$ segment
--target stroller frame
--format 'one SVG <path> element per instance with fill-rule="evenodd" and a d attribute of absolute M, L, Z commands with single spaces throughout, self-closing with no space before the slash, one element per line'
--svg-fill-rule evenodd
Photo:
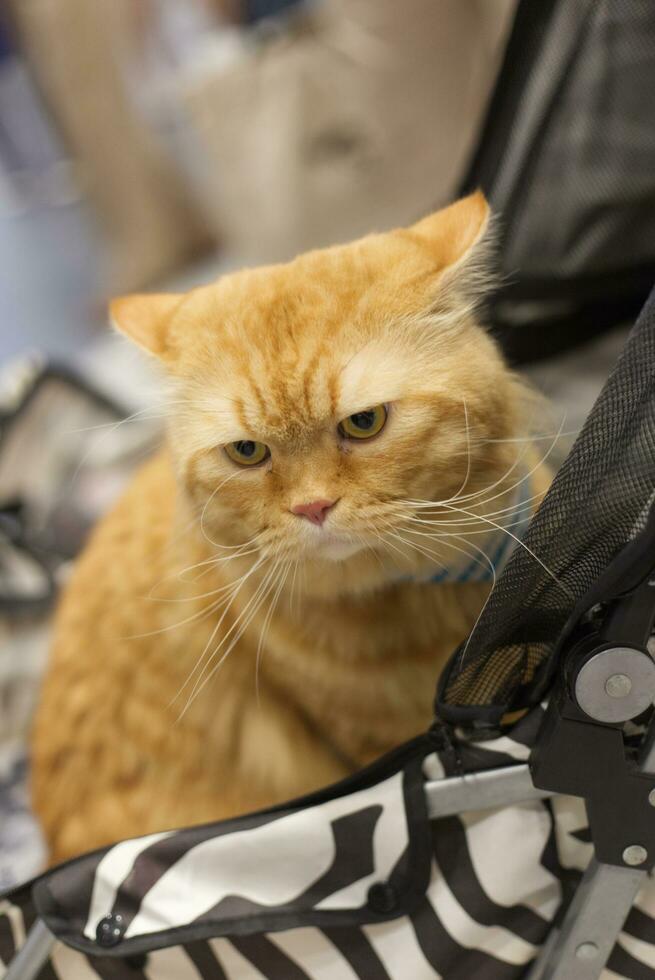
<path fill-rule="evenodd" d="M 559 929 L 554 929 L 525 980 L 598 980 L 638 892 L 648 876 L 648 871 L 639 867 L 620 867 L 601 862 L 594 858 L 586 871 Z M 528 764 L 521 764 L 426 783 L 428 811 L 431 818 L 445 817 L 463 812 L 544 799 L 554 795 L 552 791 L 535 787 Z M 10 966 L 4 980 L 35 980 L 50 954 L 55 938 L 40 919 L 32 927 L 24 945 Z M 645 763 L 655 771 L 655 746 L 651 746 Z"/>

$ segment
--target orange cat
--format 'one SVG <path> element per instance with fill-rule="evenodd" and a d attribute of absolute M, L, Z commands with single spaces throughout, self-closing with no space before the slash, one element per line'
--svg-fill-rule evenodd
<path fill-rule="evenodd" d="M 139 296 L 116 300 L 111 309 L 117 327 L 163 361 L 173 386 L 166 448 L 141 471 L 119 504 L 98 527 L 77 566 L 59 608 L 52 656 L 36 721 L 33 743 L 33 797 L 55 861 L 115 839 L 223 817 L 283 800 L 341 777 L 428 726 L 436 677 L 446 657 L 471 629 L 490 586 L 471 570 L 504 541 L 497 524 L 515 524 L 533 505 L 517 501 L 517 488 L 546 486 L 541 467 L 529 480 L 525 443 L 515 439 L 524 415 L 524 392 L 474 318 L 475 292 L 482 282 L 488 210 L 482 194 L 475 194 L 411 227 L 301 256 L 289 264 L 238 272 L 182 296 Z"/>

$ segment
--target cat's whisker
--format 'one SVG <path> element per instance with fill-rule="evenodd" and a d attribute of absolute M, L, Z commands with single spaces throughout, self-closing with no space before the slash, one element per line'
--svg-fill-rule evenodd
<path fill-rule="evenodd" d="M 151 588 L 148 594 L 149 599 L 160 602 L 188 602 L 208 597 L 230 588 L 233 583 L 228 583 L 210 592 L 181 597 L 161 597 L 154 594 L 163 584 L 172 580 L 187 583 L 195 583 L 206 574 L 214 570 L 222 563 L 239 558 L 244 558 L 259 552 L 259 547 L 236 552 L 233 556 L 215 556 L 189 566 L 177 572 L 173 572 L 163 578 Z M 199 567 L 204 567 L 204 571 L 192 578 L 186 578 L 187 573 Z M 244 543 L 241 548 L 246 548 Z"/>
<path fill-rule="evenodd" d="M 404 544 L 412 550 L 428 558 L 433 561 L 438 561 L 442 559 L 431 549 L 426 546 L 422 546 L 413 541 L 407 539 L 397 531 L 390 531 L 386 533 L 388 534 Z"/>
<path fill-rule="evenodd" d="M 217 494 L 228 482 L 237 477 L 245 474 L 246 470 L 235 470 L 235 472 L 226 477 L 214 490 L 204 504 L 200 517 L 199 524 L 202 535 L 209 544 L 216 548 L 226 550 L 230 550 L 236 546 L 224 545 L 211 539 L 206 532 L 204 526 L 204 522 L 208 506 L 212 503 Z"/>
<path fill-rule="evenodd" d="M 466 494 L 456 494 L 448 498 L 431 502 L 418 500 L 410 502 L 418 506 L 442 505 L 461 501 L 468 502 L 481 497 L 503 484 L 506 479 L 516 470 L 527 451 L 528 447 L 524 447 L 504 473 L 493 482 L 480 490 Z M 505 495 L 520 485 L 527 477 L 523 476 L 516 483 L 509 487 L 505 487 L 500 491 L 499 496 Z"/>
<path fill-rule="evenodd" d="M 560 431 L 554 434 L 550 433 L 539 435 L 534 435 L 518 437 L 482 439 L 479 440 L 479 444 L 498 443 L 511 443 L 528 442 L 532 443 L 542 441 L 556 437 L 568 437 L 572 436 L 577 437 L 582 430 L 576 429 L 574 430 Z"/>
<path fill-rule="evenodd" d="M 479 516 L 479 520 L 483 521 L 510 537 L 513 541 L 537 562 L 561 590 L 566 594 L 569 599 L 576 599 L 568 588 L 536 554 L 516 535 L 499 524 L 481 515 L 472 515 L 469 511 L 449 505 L 445 505 L 455 512 L 461 512 L 473 516 Z"/>
<path fill-rule="evenodd" d="M 470 511 L 444 503 L 442 506 L 455 513 L 463 513 L 477 522 L 481 522 L 496 529 L 506 534 L 528 553 L 546 572 L 560 588 L 564 590 L 569 597 L 571 597 L 568 589 L 534 552 L 516 535 L 509 530 L 507 525 L 502 525 L 492 520 L 487 516 L 473 513 Z M 458 523 L 455 519 L 452 523 Z M 440 532 L 439 537 L 444 536 Z M 523 523 L 520 520 L 518 524 Z"/>
<path fill-rule="evenodd" d="M 273 615 L 286 580 L 292 563 L 288 561 L 285 567 L 277 588 L 268 610 L 261 630 L 256 653 L 255 680 L 256 698 L 258 707 L 260 707 L 259 678 L 259 674 L 264 641 Z"/>
<path fill-rule="evenodd" d="M 109 422 L 97 427 L 93 426 L 86 429 L 70 430 L 71 434 L 76 432 L 80 433 L 98 428 L 107 429 L 97 440 L 93 441 L 78 463 L 70 479 L 70 490 L 74 487 L 75 483 L 80 472 L 93 452 L 97 451 L 98 447 L 102 445 L 102 443 L 122 426 L 130 422 L 143 420 L 140 417 L 154 408 L 164 406 L 154 406 L 150 406 L 136 411 L 127 417 L 116 422 Z M 152 416 L 155 418 L 159 417 L 165 418 L 168 412 L 164 411 L 159 415 Z"/>
<path fill-rule="evenodd" d="M 225 597 L 222 597 L 202 609 L 180 621 L 145 633 L 122 637 L 126 640 L 141 639 L 167 632 L 194 621 L 200 621 L 219 609 L 225 600 Z M 236 581 L 239 583 L 247 578 L 252 570 L 251 568 L 242 578 Z"/>
<path fill-rule="evenodd" d="M 273 587 L 271 580 L 278 567 L 277 563 L 269 572 L 264 581 L 244 608 L 235 622 L 212 653 L 195 685 L 183 710 L 178 719 L 179 723 L 191 706 L 224 663 L 240 639 Z M 220 651 L 225 641 L 240 622 L 240 627 L 233 639 L 218 661 L 202 680 L 202 675 Z M 247 617 L 245 616 L 246 612 L 256 599 L 256 604 Z"/>
<path fill-rule="evenodd" d="M 214 596 L 221 595 L 231 590 L 234 586 L 234 582 L 229 582 L 205 593 L 194 595 L 179 597 L 159 597 L 150 595 L 147 597 L 155 601 L 165 603 L 186 603 L 200 600 Z"/>
<path fill-rule="evenodd" d="M 542 500 L 545 495 L 545 491 L 533 495 L 517 504 L 485 513 L 485 517 L 499 517 L 503 516 L 514 517 L 521 515 L 530 516 L 534 510 L 534 502 Z M 480 518 L 477 512 L 475 517 L 463 519 L 459 518 L 446 519 L 425 517 L 425 510 L 423 516 L 411 515 L 409 519 L 422 524 L 433 526 L 446 526 L 460 525 L 465 527 L 478 525 Z"/>
<path fill-rule="evenodd" d="M 466 441 L 467 467 L 465 477 L 456 496 L 459 496 L 466 487 L 470 478 L 472 466 L 471 445 L 471 439 L 469 419 L 467 403 L 465 398 L 462 398 L 464 412 Z"/>
<path fill-rule="evenodd" d="M 259 541 L 260 536 L 257 534 L 247 541 L 236 545 L 231 545 L 221 544 L 215 545 L 223 550 L 237 550 L 248 545 L 253 544 Z M 219 558 L 218 560 L 227 560 L 225 559 Z M 207 560 L 211 562 L 211 559 Z"/>
<path fill-rule="evenodd" d="M 97 431 L 105 429 L 112 429 L 114 432 L 119 426 L 136 421 L 147 421 L 166 418 L 168 414 L 164 412 L 148 415 L 146 414 L 150 409 L 144 409 L 116 422 L 112 421 L 95 425 L 65 430 L 65 434 L 70 435 L 80 434 Z"/>
<path fill-rule="evenodd" d="M 372 528 L 372 532 L 376 538 L 379 544 L 383 549 L 385 551 L 391 554 L 391 548 L 396 546 L 393 546 L 383 538 L 382 533 L 376 529 Z M 403 559 L 407 556 L 403 555 Z M 393 554 L 391 557 L 393 558 Z"/>
<path fill-rule="evenodd" d="M 196 582 L 225 564 L 225 563 L 245 558 L 260 553 L 261 549 L 257 547 L 240 552 L 237 552 L 233 555 L 218 557 L 209 563 L 204 563 L 204 568 L 194 576 L 187 578 L 186 573 L 191 569 L 185 569 L 182 573 L 178 573 L 178 579 L 183 582 Z"/>
<path fill-rule="evenodd" d="M 292 613 L 294 612 L 293 603 L 295 589 L 298 567 L 300 559 L 296 558 L 294 564 L 293 573 L 289 595 L 289 612 Z M 298 610 L 296 606 L 295 611 L 297 615 Z"/>
<path fill-rule="evenodd" d="M 233 555 L 223 556 L 214 556 L 189 566 L 173 574 L 179 581 L 186 582 L 190 581 L 193 582 L 197 581 L 205 575 L 228 562 L 261 552 L 261 548 L 257 545 L 253 547 L 246 547 L 253 542 L 245 542 L 240 546 L 243 550 L 237 550 Z M 187 578 L 188 573 L 199 568 L 203 570 L 194 577 Z"/>
<path fill-rule="evenodd" d="M 168 414 L 167 409 L 171 407 L 178 406 L 186 407 L 186 400 L 182 399 L 176 400 L 169 400 L 162 396 L 159 400 L 149 405 L 135 411 L 124 418 L 117 421 L 112 421 L 95 425 L 69 429 L 64 431 L 68 434 L 78 434 L 106 429 L 116 430 L 123 425 L 135 421 L 143 421 L 144 417 L 148 417 L 148 413 L 154 413 L 150 417 L 155 418 L 166 418 Z"/>
<path fill-rule="evenodd" d="M 470 551 L 458 545 L 456 545 L 451 541 L 440 541 L 434 543 L 436 543 L 465 555 L 470 559 L 481 565 L 486 564 Z M 493 575 L 493 580 L 495 585 L 495 568 L 489 557 L 483 549 L 471 542 L 464 536 L 452 535 L 460 539 L 460 541 L 470 545 L 480 555 L 484 556 L 487 566 L 491 567 Z M 439 561 L 445 560 L 440 554 Z M 425 556 L 432 557 L 432 554 Z"/>
<path fill-rule="evenodd" d="M 101 434 L 100 438 L 93 441 L 78 463 L 71 477 L 70 482 L 69 489 L 73 488 L 80 472 L 93 452 L 97 451 L 98 447 L 102 445 L 106 439 L 119 429 L 123 425 L 136 420 L 138 416 L 150 409 L 143 409 L 133 413 L 129 416 L 116 422 L 111 422 L 103 425 L 102 428 L 107 428 L 107 430 Z M 71 433 L 75 431 L 71 429 Z M 85 430 L 77 430 L 81 432 Z"/>
<path fill-rule="evenodd" d="M 202 566 L 210 566 L 222 561 L 229 560 L 232 556 L 211 555 L 211 556 L 188 567 L 183 570 L 184 572 L 189 571 Z M 250 547 L 252 544 L 258 549 L 260 542 L 260 536 L 257 532 L 253 537 L 248 540 L 235 545 L 221 545 L 222 550 L 233 550 L 237 552 L 242 548 Z M 196 521 L 195 517 L 189 526 L 190 528 Z"/>
<path fill-rule="evenodd" d="M 380 536 L 380 540 L 383 540 L 387 548 L 391 548 L 401 555 L 402 558 L 406 560 L 408 555 L 395 545 L 392 542 L 388 541 L 385 535 L 392 534 L 394 533 L 390 531 L 388 532 L 382 531 Z"/>
<path fill-rule="evenodd" d="M 262 581 L 256 587 L 254 592 L 250 597 L 214 650 L 203 667 L 200 674 L 195 683 L 190 697 L 193 698 L 201 683 L 204 672 L 210 665 L 212 661 L 235 630 L 239 630 L 240 621 L 245 617 L 251 607 L 266 590 L 278 567 L 280 561 L 274 560 L 272 567 L 267 570 Z"/>
<path fill-rule="evenodd" d="M 209 649 L 214 641 L 219 630 L 231 606 L 232 602 L 236 597 L 242 586 L 249 577 L 269 559 L 263 558 L 252 567 L 250 571 L 239 579 L 221 615 L 217 621 L 200 655 L 185 681 L 169 704 L 169 708 L 174 704 L 188 685 L 203 663 Z"/>
<path fill-rule="evenodd" d="M 480 503 L 472 506 L 488 503 L 517 489 L 525 482 L 546 462 L 553 450 L 559 437 L 559 432 L 554 438 L 547 450 L 537 461 L 529 471 L 511 485 L 492 497 L 485 498 L 485 494 L 499 486 L 513 472 L 525 453 L 524 450 L 519 454 L 514 462 L 505 473 L 492 484 L 481 490 L 471 494 L 452 497 L 444 500 L 436 501 L 406 500 L 406 503 L 419 507 L 425 507 L 444 506 L 448 504 L 466 503 L 479 497 L 484 498 Z M 564 417 L 560 427 L 560 432 L 565 421 Z"/>
<path fill-rule="evenodd" d="M 475 620 L 463 647 L 460 657 L 460 668 L 463 663 L 472 637 L 489 603 L 497 582 L 497 573 L 495 565 L 489 556 L 479 547 L 472 543 L 470 544 L 481 554 L 488 564 L 492 577 L 492 583 L 488 594 Z"/>
<path fill-rule="evenodd" d="M 177 582 L 188 584 L 194 584 L 211 571 L 215 571 L 222 559 L 215 558 L 208 561 L 199 562 L 178 571 L 172 571 L 152 586 L 146 598 L 154 601 L 167 602 L 176 601 L 180 602 L 191 601 L 204 596 L 196 594 L 180 598 L 161 597 L 155 594 L 158 589 L 166 583 Z M 253 549 L 231 557 L 244 557 L 256 553 L 259 549 Z M 203 567 L 203 571 L 195 576 L 187 576 L 187 573 L 199 567 Z"/>
<path fill-rule="evenodd" d="M 130 640 L 142 639 L 161 634 L 180 627 L 186 625 L 191 622 L 198 621 L 207 616 L 220 607 L 221 600 L 211 603 L 203 609 L 178 622 L 154 630 L 139 634 L 134 634 L 120 637 L 121 639 Z"/>
<path fill-rule="evenodd" d="M 438 562 L 443 564 L 444 558 L 442 554 L 427 546 L 423 546 L 412 540 L 407 539 L 401 532 L 399 528 L 395 527 L 394 529 L 384 532 L 384 536 L 390 536 L 399 541 L 412 551 L 416 552 L 432 561 Z M 441 535 L 430 535 L 436 548 L 443 547 L 451 547 L 456 550 L 463 551 L 449 541 L 441 541 Z M 401 550 L 387 541 L 387 544 L 395 548 L 404 558 L 408 557 Z M 467 552 L 463 552 L 471 558 L 475 557 Z"/>
<path fill-rule="evenodd" d="M 356 538 L 365 550 L 371 552 L 378 562 L 381 568 L 384 570 L 384 564 L 380 556 L 376 550 L 371 544 L 366 541 L 362 534 L 352 531 Z"/>
<path fill-rule="evenodd" d="M 461 522 L 455 519 L 451 522 L 426 522 L 415 518 L 409 517 L 409 521 L 425 527 L 435 526 L 436 523 L 437 530 L 432 532 L 428 531 L 424 531 L 412 530 L 411 533 L 431 537 L 447 538 L 455 536 L 484 535 L 491 534 L 487 526 L 481 528 L 474 526 L 480 523 L 479 519 L 474 522 Z M 503 529 L 515 527 L 521 527 L 525 524 L 526 518 L 520 516 L 517 520 L 506 522 L 502 525 Z M 447 531 L 442 531 L 437 529 L 443 527 L 461 527 L 463 526 L 464 530 L 459 532 Z M 404 529 L 410 531 L 409 527 Z"/>

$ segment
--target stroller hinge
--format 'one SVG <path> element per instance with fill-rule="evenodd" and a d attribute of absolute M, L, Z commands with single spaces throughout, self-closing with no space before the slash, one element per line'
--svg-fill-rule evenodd
<path fill-rule="evenodd" d="M 529 765 L 535 787 L 584 798 L 597 860 L 610 865 L 651 869 L 655 864 L 655 751 L 650 751 L 655 733 L 652 705 L 655 701 L 655 662 L 646 648 L 655 615 L 655 580 L 649 575 L 637 588 L 608 607 L 594 631 L 578 633 L 564 653 L 560 684 L 550 703 Z M 646 717 L 640 752 L 635 727 L 629 737 L 624 723 Z"/>

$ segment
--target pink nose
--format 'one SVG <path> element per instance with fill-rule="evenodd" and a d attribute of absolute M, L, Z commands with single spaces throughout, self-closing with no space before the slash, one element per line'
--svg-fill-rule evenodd
<path fill-rule="evenodd" d="M 291 512 L 296 515 L 307 518 L 311 522 L 319 526 L 323 524 L 328 512 L 336 502 L 322 499 L 308 503 L 296 505 L 291 508 Z"/>

